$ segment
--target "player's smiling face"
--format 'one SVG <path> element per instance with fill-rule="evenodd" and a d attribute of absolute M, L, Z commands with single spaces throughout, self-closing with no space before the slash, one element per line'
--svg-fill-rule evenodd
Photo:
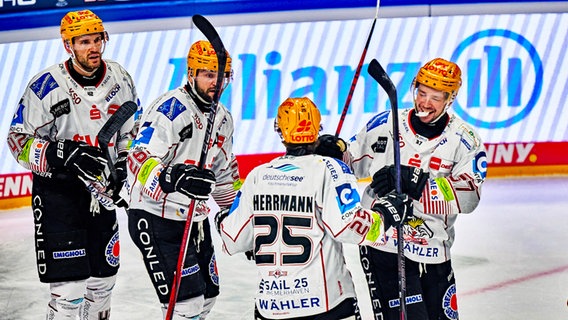
<path fill-rule="evenodd" d="M 421 84 L 417 88 L 415 104 L 418 112 L 423 112 L 428 114 L 420 118 L 421 121 L 425 123 L 429 123 L 436 119 L 445 112 L 445 107 L 447 99 L 447 93 Z"/>
<path fill-rule="evenodd" d="M 103 39 L 101 33 L 97 33 L 93 34 L 79 36 L 75 37 L 72 42 L 72 49 L 74 53 L 76 61 L 79 63 L 81 68 L 90 73 L 100 67 L 102 59 L 102 55 Z M 77 71 L 81 73 L 78 69 Z"/>

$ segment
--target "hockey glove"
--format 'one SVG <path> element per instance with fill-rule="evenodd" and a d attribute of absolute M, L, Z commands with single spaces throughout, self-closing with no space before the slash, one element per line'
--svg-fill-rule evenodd
<path fill-rule="evenodd" d="M 215 226 L 219 234 L 220 234 L 220 229 L 222 221 L 229 215 L 230 208 L 225 208 L 217 212 L 214 219 L 215 223 Z"/>
<path fill-rule="evenodd" d="M 168 167 L 161 172 L 159 179 L 160 186 L 165 193 L 170 193 L 176 191 L 185 195 L 192 199 L 199 200 L 207 200 L 214 187 L 215 181 L 215 175 L 210 169 L 200 169 L 193 165 L 178 164 Z"/>
<path fill-rule="evenodd" d="M 106 191 L 111 191 L 112 196 L 111 197 L 115 204 L 120 207 L 127 207 L 126 201 L 122 198 L 121 198 L 119 194 L 127 178 L 127 152 L 122 152 L 124 153 L 119 154 L 115 164 L 115 166 L 117 181 L 114 180 L 111 175 L 111 180 L 109 185 Z"/>
<path fill-rule="evenodd" d="M 248 250 L 250 251 L 245 251 L 245 255 L 247 259 L 247 260 L 251 261 L 255 261 L 254 251 L 252 250 Z"/>
<path fill-rule="evenodd" d="M 429 177 L 429 174 L 421 169 L 416 167 L 401 165 L 401 171 L 400 175 L 401 181 L 401 191 L 407 194 L 413 199 L 418 200 L 421 198 L 424 187 Z M 394 165 L 390 165 L 382 168 L 374 174 L 370 186 L 377 195 L 379 197 L 385 196 L 388 193 L 396 189 L 396 174 Z"/>
<path fill-rule="evenodd" d="M 372 210 L 381 214 L 384 222 L 384 231 L 388 230 L 391 226 L 396 228 L 400 225 L 410 220 L 413 216 L 413 201 L 407 194 L 399 194 L 394 191 L 385 196 L 377 199 L 372 206 Z"/>
<path fill-rule="evenodd" d="M 105 156 L 100 149 L 80 142 L 69 140 L 59 140 L 59 141 L 49 143 L 46 150 L 46 160 L 50 167 L 58 169 L 66 169 L 72 172 L 82 179 L 88 181 L 98 181 L 100 178 L 107 163 Z"/>
<path fill-rule="evenodd" d="M 342 139 L 333 135 L 325 134 L 318 137 L 318 144 L 315 150 L 315 154 L 331 157 L 341 160 L 343 159 L 343 154 L 346 150 L 346 142 Z"/>

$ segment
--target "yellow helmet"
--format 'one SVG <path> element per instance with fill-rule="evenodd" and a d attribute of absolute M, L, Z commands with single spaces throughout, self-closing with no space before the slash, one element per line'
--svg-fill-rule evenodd
<path fill-rule="evenodd" d="M 318 134 L 320 130 L 321 115 L 318 109 L 310 99 L 306 97 L 300 98 L 288 98 L 279 106 L 275 123 L 275 129 L 280 135 L 284 143 L 291 144 L 308 144 L 316 142 L 318 138 Z"/>
<path fill-rule="evenodd" d="M 435 89 L 448 93 L 446 104 L 447 107 L 453 102 L 462 84 L 461 77 L 461 71 L 458 65 L 454 63 L 441 58 L 435 58 L 421 67 L 412 84 L 412 89 L 416 88 L 419 83 Z"/>
<path fill-rule="evenodd" d="M 199 69 L 205 69 L 214 71 L 218 71 L 218 62 L 216 54 L 214 49 L 210 42 L 203 40 L 199 40 L 192 45 L 188 53 L 187 58 L 188 75 L 192 77 L 196 77 L 196 71 Z M 228 52 L 226 52 L 227 55 L 227 59 L 225 67 L 225 78 L 230 80 L 232 76 L 232 60 Z"/>
<path fill-rule="evenodd" d="M 61 19 L 60 32 L 64 42 L 70 42 L 73 38 L 78 36 L 96 33 L 103 33 L 104 41 L 108 40 L 108 36 L 105 30 L 101 19 L 90 10 L 82 10 L 69 12 Z"/>

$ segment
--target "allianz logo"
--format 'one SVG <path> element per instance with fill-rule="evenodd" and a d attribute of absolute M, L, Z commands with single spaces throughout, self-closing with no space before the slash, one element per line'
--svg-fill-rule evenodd
<path fill-rule="evenodd" d="M 510 126 L 524 119 L 535 106 L 541 96 L 543 81 L 543 66 L 540 56 L 532 43 L 521 35 L 507 29 L 486 29 L 467 36 L 456 48 L 449 59 L 457 63 L 462 70 L 462 87 L 452 107 L 459 116 L 473 126 L 484 128 L 502 128 Z M 341 114 L 356 68 L 356 61 L 349 65 L 338 65 L 325 69 L 316 65 L 300 67 L 294 70 L 284 70 L 280 68 L 286 58 L 283 54 L 277 51 L 270 51 L 262 58 L 252 53 L 237 54 L 233 65 L 240 63 L 241 76 L 235 77 L 235 81 L 241 81 L 238 86 L 231 83 L 225 90 L 220 101 L 233 110 L 239 109 L 241 120 L 257 120 L 262 113 L 262 119 L 271 119 L 276 116 L 279 103 L 286 97 L 310 94 L 323 115 Z M 399 91 L 399 107 L 410 108 L 413 103 L 412 95 L 409 89 L 416 73 L 425 61 L 385 62 L 386 70 L 393 80 Z M 363 91 L 362 113 L 367 114 L 374 114 L 391 109 L 387 101 L 379 106 L 379 86 L 367 72 L 361 72 L 358 85 Z M 185 66 L 186 57 L 170 58 L 169 63 L 175 66 L 169 90 L 182 85 L 186 80 Z M 289 83 L 309 83 L 292 90 L 282 84 Z M 336 99 L 327 99 L 329 92 L 337 92 Z M 261 59 L 270 67 L 263 69 L 259 66 Z M 257 101 L 256 97 L 266 96 L 265 101 Z M 239 93 L 232 88 L 240 88 Z M 266 90 L 264 94 L 257 91 Z"/>

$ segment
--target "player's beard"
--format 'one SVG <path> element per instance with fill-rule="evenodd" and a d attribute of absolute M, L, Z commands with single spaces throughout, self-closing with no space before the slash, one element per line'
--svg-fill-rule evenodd
<path fill-rule="evenodd" d="M 101 63 L 101 55 L 99 54 L 94 58 L 89 58 L 89 56 L 84 57 L 86 58 L 80 57 L 76 57 L 76 61 L 79 65 L 80 68 L 89 73 L 93 73 L 94 72 L 100 67 Z"/>
<path fill-rule="evenodd" d="M 196 91 L 199 96 L 205 101 L 209 103 L 211 103 L 213 100 L 212 96 L 209 95 L 209 89 L 205 90 L 203 90 L 197 86 L 197 82 L 196 84 Z"/>

